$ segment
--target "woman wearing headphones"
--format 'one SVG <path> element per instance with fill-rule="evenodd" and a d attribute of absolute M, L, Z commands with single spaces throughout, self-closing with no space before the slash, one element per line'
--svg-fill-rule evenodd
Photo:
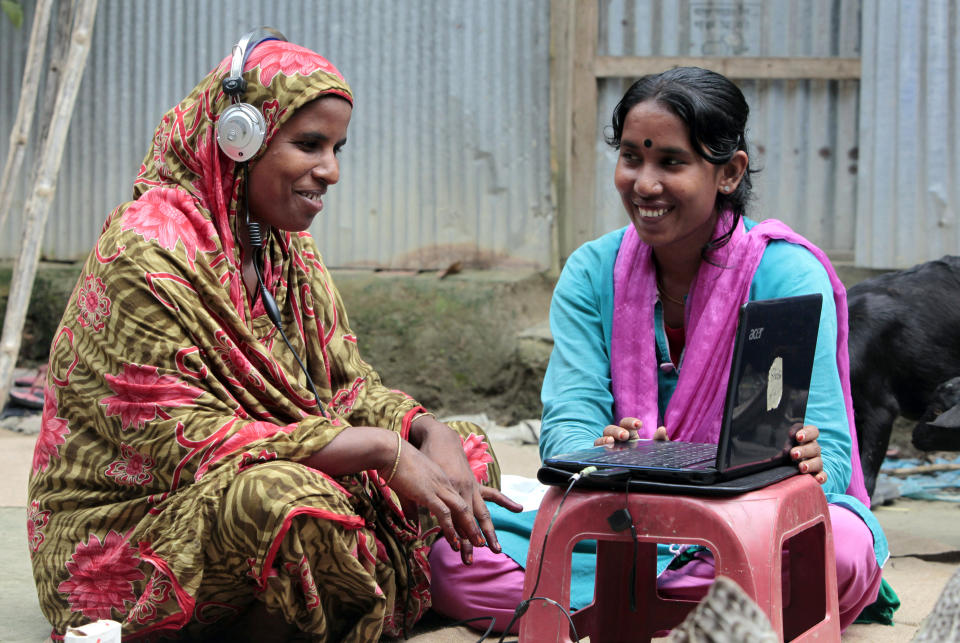
<path fill-rule="evenodd" d="M 121 620 L 124 637 L 167 636 L 205 640 L 288 640 L 301 631 L 318 640 L 369 641 L 404 634 L 430 606 L 429 546 L 439 534 L 470 564 L 475 546 L 500 551 L 484 500 L 519 511 L 520 507 L 497 491 L 499 470 L 478 428 L 464 423 L 441 424 L 405 393 L 388 389 L 360 355 L 337 292 L 307 229 L 339 175 L 338 153 L 346 142 L 353 97 L 341 74 L 324 58 L 275 34 L 249 35 L 161 121 L 134 185 L 134 199 L 114 209 L 83 269 L 52 346 L 43 417 L 29 484 L 28 540 L 42 609 L 59 639 L 68 627 L 99 619 Z"/>

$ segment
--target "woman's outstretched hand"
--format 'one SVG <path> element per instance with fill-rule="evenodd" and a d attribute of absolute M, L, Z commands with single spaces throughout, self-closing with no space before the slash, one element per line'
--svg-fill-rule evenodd
<path fill-rule="evenodd" d="M 796 446 L 791 449 L 791 459 L 796 462 L 801 473 L 808 473 L 814 476 L 818 483 L 823 484 L 827 481 L 827 472 L 823 470 L 823 464 L 821 456 L 821 449 L 817 441 L 820 432 L 817 427 L 810 425 L 804 425 L 795 433 Z"/>
<path fill-rule="evenodd" d="M 396 474 L 390 485 L 395 492 L 427 508 L 438 520 L 443 533 L 454 550 L 459 550 L 464 564 L 472 563 L 472 547 L 487 545 L 492 551 L 500 553 L 501 549 L 485 501 L 489 500 L 513 512 L 522 512 L 522 506 L 495 489 L 480 485 L 470 467 L 458 433 L 430 416 L 422 416 L 412 424 L 410 434 L 410 443 L 417 448 L 409 449 L 408 458 L 402 455 Z"/>
<path fill-rule="evenodd" d="M 618 441 L 624 441 L 632 439 L 637 439 L 639 436 L 639 430 L 642 426 L 642 421 L 636 418 L 630 417 L 626 417 L 622 419 L 618 425 L 610 425 L 606 426 L 601 437 L 597 438 L 594 443 L 595 446 L 611 445 Z M 668 441 L 667 430 L 662 426 L 657 428 L 652 439 L 660 441 Z"/>
<path fill-rule="evenodd" d="M 426 508 L 436 517 L 445 536 L 453 549 L 460 550 L 464 563 L 472 563 L 472 547 L 488 544 L 494 552 L 501 551 L 485 501 L 490 500 L 514 512 L 521 512 L 523 507 L 495 489 L 481 486 L 472 473 L 458 433 L 429 416 L 424 416 L 413 422 L 408 441 L 400 441 L 398 453 L 397 433 L 379 427 L 347 427 L 323 448 L 300 461 L 333 477 L 376 468 L 401 499 Z"/>

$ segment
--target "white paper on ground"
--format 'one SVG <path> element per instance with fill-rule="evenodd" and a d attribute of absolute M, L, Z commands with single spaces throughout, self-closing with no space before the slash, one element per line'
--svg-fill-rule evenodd
<path fill-rule="evenodd" d="M 537 509 L 549 487 L 540 483 L 537 479 L 511 474 L 503 474 L 501 478 L 501 491 L 511 499 L 522 504 L 525 512 Z"/>
<path fill-rule="evenodd" d="M 64 643 L 121 643 L 121 624 L 115 621 L 109 620 L 100 620 L 75 628 L 68 628 L 64 638 Z"/>

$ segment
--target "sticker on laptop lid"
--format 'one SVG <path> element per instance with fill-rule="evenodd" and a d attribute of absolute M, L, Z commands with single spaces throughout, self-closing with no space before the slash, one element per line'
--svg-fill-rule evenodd
<path fill-rule="evenodd" d="M 782 357 L 776 357 L 773 362 L 768 372 L 767 401 L 767 412 L 776 409 L 781 403 L 783 392 L 783 361 Z"/>

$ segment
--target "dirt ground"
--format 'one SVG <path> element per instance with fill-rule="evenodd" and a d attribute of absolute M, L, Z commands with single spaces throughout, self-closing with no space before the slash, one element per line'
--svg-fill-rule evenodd
<path fill-rule="evenodd" d="M 552 344 L 547 323 L 550 299 L 557 276 L 525 270 L 467 270 L 447 275 L 437 271 L 381 271 L 332 269 L 332 274 L 347 309 L 349 324 L 358 338 L 362 356 L 373 365 L 387 385 L 404 390 L 429 408 L 442 414 L 483 413 L 506 426 L 540 414 L 539 392 Z M 45 360 L 49 346 L 80 271 L 80 264 L 40 263 L 32 291 L 18 364 L 28 368 Z M 878 272 L 837 265 L 838 272 L 847 287 Z M 0 314 L 4 313 L 12 266 L 0 264 Z"/>
<path fill-rule="evenodd" d="M 537 330 L 545 325 L 554 281 L 542 273 L 475 271 L 440 279 L 437 272 L 419 273 L 352 271 L 333 272 L 364 358 L 373 365 L 387 385 L 404 390 L 430 409 L 443 415 L 482 413 L 507 426 L 526 418 L 540 417 L 539 392 L 552 344 Z"/>

